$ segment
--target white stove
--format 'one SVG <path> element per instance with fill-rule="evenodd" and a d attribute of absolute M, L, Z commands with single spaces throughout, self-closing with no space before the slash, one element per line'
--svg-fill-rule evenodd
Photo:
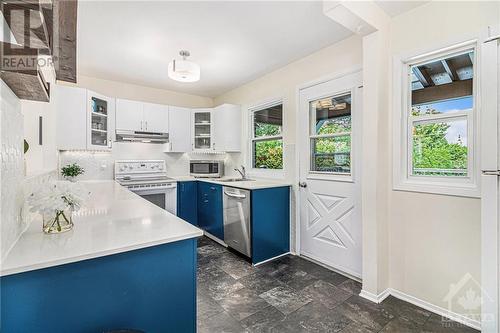
<path fill-rule="evenodd" d="M 115 162 L 115 180 L 121 185 L 125 187 L 149 201 L 176 215 L 176 199 L 177 195 L 176 190 L 177 185 L 175 180 L 167 176 L 166 171 L 166 165 L 164 160 L 119 160 Z"/>

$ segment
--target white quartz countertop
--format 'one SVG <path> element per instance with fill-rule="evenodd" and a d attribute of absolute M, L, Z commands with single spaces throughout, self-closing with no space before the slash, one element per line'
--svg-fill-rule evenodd
<path fill-rule="evenodd" d="M 172 242 L 202 236 L 203 232 L 197 228 L 124 188 L 114 181 L 87 181 L 82 182 L 91 193 L 90 197 L 73 217 L 74 229 L 66 233 L 47 235 L 42 232 L 42 221 L 34 221 L 27 230 L 20 237 L 1 264 L 0 276 L 2 276 L 65 264 Z"/>
<path fill-rule="evenodd" d="M 172 178 L 178 181 L 185 181 L 194 180 L 216 184 L 224 186 L 234 187 L 243 189 L 252 190 L 264 189 L 268 188 L 281 187 L 291 186 L 291 183 L 283 180 L 274 180 L 248 177 L 253 180 L 247 181 L 235 181 L 227 182 L 222 180 L 227 179 L 239 178 L 237 177 L 209 178 L 197 178 L 189 176 L 175 176 L 170 178 Z"/>

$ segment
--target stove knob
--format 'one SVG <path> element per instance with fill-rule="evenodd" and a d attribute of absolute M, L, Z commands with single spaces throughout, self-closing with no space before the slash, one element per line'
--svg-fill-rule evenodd
<path fill-rule="evenodd" d="M 160 165 L 158 166 L 159 170 L 163 170 L 163 165 Z"/>

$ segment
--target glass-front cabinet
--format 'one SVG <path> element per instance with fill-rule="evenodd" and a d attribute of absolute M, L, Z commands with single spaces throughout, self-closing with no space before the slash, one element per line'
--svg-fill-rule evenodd
<path fill-rule="evenodd" d="M 213 150 L 213 140 L 212 119 L 212 115 L 210 109 L 197 109 L 193 111 L 193 150 Z"/>
<path fill-rule="evenodd" d="M 114 100 L 110 98 L 88 90 L 87 95 L 88 103 L 87 117 L 88 121 L 87 130 L 87 149 L 94 150 L 107 150 L 111 149 L 112 141 L 113 127 L 112 129 L 114 110 Z"/>

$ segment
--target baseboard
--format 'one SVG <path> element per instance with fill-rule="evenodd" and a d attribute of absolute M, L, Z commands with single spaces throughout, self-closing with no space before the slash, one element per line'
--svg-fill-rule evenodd
<path fill-rule="evenodd" d="M 381 293 L 377 295 L 372 293 L 365 290 L 361 290 L 359 296 L 369 300 L 376 303 L 380 303 L 387 298 L 390 294 L 390 290 L 388 288 Z"/>
<path fill-rule="evenodd" d="M 480 321 L 471 319 L 467 317 L 453 312 L 441 307 L 435 305 L 428 302 L 394 289 L 390 288 L 389 289 L 388 293 L 393 296 L 397 298 L 417 306 L 434 313 L 455 321 L 467 326 L 481 331 L 481 325 Z"/>
<path fill-rule="evenodd" d="M 281 254 L 277 256 L 271 258 L 257 263 L 252 266 L 258 266 L 274 260 L 281 257 L 291 254 L 291 252 L 288 252 Z"/>

